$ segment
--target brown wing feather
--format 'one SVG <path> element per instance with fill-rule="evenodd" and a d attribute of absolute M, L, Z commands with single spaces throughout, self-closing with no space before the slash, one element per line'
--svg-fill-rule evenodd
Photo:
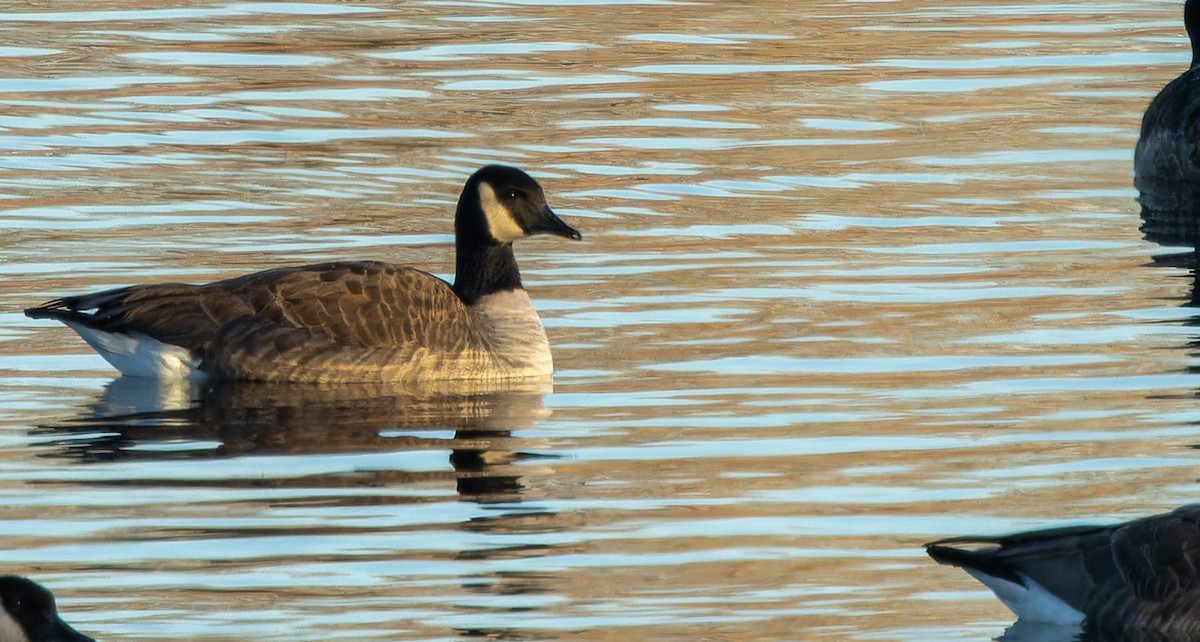
<path fill-rule="evenodd" d="M 93 308 L 97 311 L 86 318 L 89 325 L 106 331 L 143 333 L 168 343 L 186 347 L 205 357 L 205 368 L 228 378 L 270 380 L 349 381 L 362 377 L 363 366 L 369 365 L 387 379 L 409 378 L 409 374 L 461 357 L 481 359 L 488 347 L 476 320 L 446 282 L 421 270 L 377 262 L 340 262 L 270 270 L 205 285 L 169 284 L 138 286 L 54 301 L 35 309 L 49 316 L 75 314 Z M 422 368 L 411 367 L 421 361 Z"/>
<path fill-rule="evenodd" d="M 260 319 L 326 336 L 339 344 L 366 347 L 387 347 L 416 342 L 435 350 L 459 347 L 456 343 L 446 343 L 448 337 L 481 336 L 472 315 L 446 282 L 422 270 L 376 262 L 341 262 L 267 271 L 203 286 L 201 300 L 206 312 L 222 325 L 247 314 Z"/>
<path fill-rule="evenodd" d="M 1159 601 L 1181 591 L 1196 589 L 1200 581 L 1198 563 L 1200 559 L 1200 525 L 1197 521 L 1198 516 L 1193 508 L 1190 512 L 1182 510 L 1150 519 L 1137 520 L 1125 525 L 1113 534 L 1112 555 L 1120 571 L 1123 582 L 1138 599 Z"/>
<path fill-rule="evenodd" d="M 140 332 L 170 344 L 183 346 L 198 352 L 205 350 L 224 320 L 221 316 L 213 316 L 206 308 L 204 286 L 174 283 L 166 283 L 122 288 L 91 294 L 57 299 L 24 311 L 31 318 L 50 318 L 74 322 L 106 332 L 123 333 Z M 241 303 L 239 311 L 233 308 L 241 302 L 230 300 L 226 305 L 225 319 L 231 319 L 248 313 L 250 309 Z"/>
<path fill-rule="evenodd" d="M 322 382 L 345 382 L 363 379 L 408 380 L 433 372 L 451 376 L 455 371 L 467 376 L 470 370 L 456 362 L 483 363 L 490 358 L 479 324 L 447 283 L 423 271 L 381 263 L 336 263 L 262 273 L 211 285 L 248 303 L 252 313 L 224 323 L 207 355 L 212 369 L 225 378 Z"/>

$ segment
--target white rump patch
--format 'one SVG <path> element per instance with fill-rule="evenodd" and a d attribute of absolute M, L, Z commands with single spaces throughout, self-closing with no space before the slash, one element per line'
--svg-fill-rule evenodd
<path fill-rule="evenodd" d="M 1081 625 L 1086 616 L 1049 592 L 1039 584 L 1023 575 L 1019 576 L 1029 586 L 1025 586 L 967 567 L 962 568 L 986 586 L 1021 620 L 1050 624 L 1070 626 Z"/>
<path fill-rule="evenodd" d="M 499 201 L 491 185 L 486 182 L 481 182 L 478 189 L 481 207 L 484 212 L 492 237 L 503 243 L 510 243 L 515 240 L 526 236 L 527 234 L 515 220 L 509 208 Z"/>
<path fill-rule="evenodd" d="M 28 635 L 21 625 L 4 609 L 0 609 L 0 642 L 29 642 Z"/>
<path fill-rule="evenodd" d="M 127 334 L 105 332 L 69 321 L 64 322 L 75 331 L 102 357 L 125 376 L 166 379 L 203 378 L 208 376 L 198 369 L 199 362 L 188 349 L 159 341 L 147 335 L 135 332 Z"/>

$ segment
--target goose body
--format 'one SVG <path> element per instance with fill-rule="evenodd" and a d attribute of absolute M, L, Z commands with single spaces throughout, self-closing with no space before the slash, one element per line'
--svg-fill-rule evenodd
<path fill-rule="evenodd" d="M 60 619 L 53 595 L 47 589 L 24 577 L 8 575 L 0 578 L 0 642 L 96 642 L 91 638 L 80 633 Z"/>
<path fill-rule="evenodd" d="M 1184 11 L 1184 21 L 1192 49 L 1192 61 L 1189 69 L 1166 85 L 1154 98 L 1144 114 L 1134 161 L 1135 186 L 1139 189 L 1141 204 L 1156 209 L 1195 209 L 1193 204 L 1200 193 L 1200 0 L 1187 0 Z"/>
<path fill-rule="evenodd" d="M 465 379 L 489 380 L 549 375 L 553 369 L 550 346 L 538 316 L 522 284 L 512 248 L 513 240 L 535 234 L 552 234 L 579 240 L 579 233 L 559 219 L 547 205 L 540 185 L 522 170 L 492 164 L 475 172 L 466 182 L 456 210 L 456 275 L 453 285 L 420 269 L 374 261 L 336 262 L 274 269 L 202 285 L 172 283 L 143 285 L 57 299 L 24 311 L 29 317 L 55 319 L 69 326 L 124 376 L 310 382 L 400 382 Z"/>
<path fill-rule="evenodd" d="M 1170 512 L 1111 526 L 1059 528 L 1026 532 L 1002 537 L 965 537 L 942 540 L 925 545 L 929 555 L 940 563 L 960 567 L 991 589 L 1022 621 L 1081 626 L 1086 630 L 1162 632 L 1169 639 L 1200 639 L 1200 505 L 1189 505 Z"/>

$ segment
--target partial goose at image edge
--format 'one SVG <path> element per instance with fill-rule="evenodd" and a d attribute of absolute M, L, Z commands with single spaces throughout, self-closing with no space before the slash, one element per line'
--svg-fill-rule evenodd
<path fill-rule="evenodd" d="M 1200 504 L 1192 504 L 1168 512 L 1108 526 L 1073 526 L 1027 531 L 1005 536 L 972 536 L 948 538 L 924 544 L 926 552 L 938 563 L 961 568 L 989 588 L 1022 622 L 1061 627 L 1076 627 L 1085 640 L 1131 639 L 1172 641 L 1200 639 Z"/>
<path fill-rule="evenodd" d="M 92 638 L 79 632 L 64 621 L 59 614 L 54 596 L 48 589 L 28 578 L 16 575 L 1 575 L 0 581 L 0 642 L 97 642 Z"/>
<path fill-rule="evenodd" d="M 1139 193 L 1138 201 L 1146 208 L 1163 211 L 1184 211 L 1195 215 L 1195 204 L 1200 197 L 1200 0 L 1187 0 L 1184 9 L 1184 26 L 1189 38 L 1192 57 L 1189 68 L 1162 88 L 1150 103 L 1144 113 L 1134 156 L 1134 183 Z"/>
<path fill-rule="evenodd" d="M 201 285 L 174 283 L 140 285 L 61 298 L 25 310 L 26 317 L 60 321 L 74 330 L 123 376 L 171 379 L 205 379 L 321 383 L 504 380 L 547 376 L 554 372 L 550 346 L 539 316 L 523 286 L 511 243 L 520 238 L 546 233 L 579 241 L 581 234 L 561 220 L 547 205 L 542 187 L 524 171 L 508 166 L 488 165 L 471 174 L 460 195 L 455 216 L 456 273 L 453 285 L 417 268 L 375 261 L 347 261 L 278 268 Z"/>

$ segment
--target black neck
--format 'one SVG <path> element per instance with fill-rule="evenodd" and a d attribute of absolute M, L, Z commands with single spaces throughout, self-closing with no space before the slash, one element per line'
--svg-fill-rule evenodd
<path fill-rule="evenodd" d="M 456 273 L 453 289 L 468 306 L 487 294 L 523 287 L 511 243 L 503 244 L 493 240 L 489 242 L 478 239 L 465 239 L 460 237 L 456 243 Z"/>
<path fill-rule="evenodd" d="M 1191 68 L 1197 68 L 1200 64 L 1200 0 L 1188 0 L 1185 4 L 1184 17 L 1185 27 L 1188 34 L 1192 50 L 1192 57 Z"/>

